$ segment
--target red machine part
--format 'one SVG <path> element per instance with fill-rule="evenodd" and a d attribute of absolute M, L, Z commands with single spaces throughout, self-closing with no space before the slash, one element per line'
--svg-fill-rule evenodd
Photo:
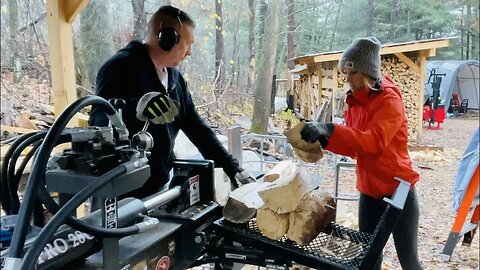
<path fill-rule="evenodd" d="M 422 118 L 424 122 L 428 122 L 429 123 L 428 128 L 433 129 L 440 129 L 440 124 L 444 122 L 446 114 L 445 115 L 445 110 L 444 108 L 440 108 L 434 109 L 433 114 L 433 120 L 432 117 L 432 110 L 430 106 L 431 105 L 424 105 L 423 110 L 423 116 Z M 434 123 L 438 123 L 436 127 L 432 127 L 432 123 L 433 125 Z"/>

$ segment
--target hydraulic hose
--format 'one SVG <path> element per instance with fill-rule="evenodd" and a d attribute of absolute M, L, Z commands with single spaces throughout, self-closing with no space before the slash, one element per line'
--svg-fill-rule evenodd
<path fill-rule="evenodd" d="M 123 228 L 110 229 L 92 225 L 90 225 L 71 216 L 68 216 L 66 222 L 67 225 L 75 229 L 89 234 L 94 236 L 115 238 L 116 237 L 122 237 L 134 234 L 138 232 L 138 228 L 136 226 L 132 226 Z M 38 195 L 43 204 L 44 204 L 51 213 L 56 214 L 60 209 L 56 202 L 52 199 L 44 187 L 42 187 Z"/>
<path fill-rule="evenodd" d="M 18 214 L 20 203 L 17 192 L 18 190 L 20 180 L 24 170 L 28 162 L 35 153 L 40 146 L 44 137 L 38 138 L 33 138 L 37 136 L 32 136 L 19 145 L 13 154 L 10 163 L 8 170 L 8 183 L 10 196 L 12 204 L 13 214 Z M 14 171 L 18 157 L 24 149 L 32 143 L 34 144 L 33 148 L 29 151 L 15 173 Z M 58 141 L 55 146 L 59 144 L 65 143 L 71 141 L 71 134 L 62 134 L 59 141 Z"/>
<path fill-rule="evenodd" d="M 111 181 L 127 172 L 127 167 L 123 164 L 117 167 L 116 167 L 98 178 L 97 180 L 90 183 L 84 188 L 70 199 L 53 217 L 41 231 L 37 236 L 35 241 L 31 247 L 28 250 L 22 261 L 21 269 L 29 270 L 30 269 L 34 269 L 37 259 L 44 247 L 50 240 L 59 227 L 63 224 L 70 214 L 96 191 Z"/>
<path fill-rule="evenodd" d="M 5 154 L 3 161 L 3 164 L 1 172 L 0 183 L 0 187 L 1 201 L 2 207 L 7 214 L 12 214 L 11 202 L 9 198 L 9 192 L 7 177 L 8 179 L 8 169 L 11 157 L 17 147 L 25 140 L 40 132 L 35 132 L 22 135 L 15 140 Z"/>
<path fill-rule="evenodd" d="M 18 214 L 20 204 L 18 198 L 16 195 L 18 186 L 13 191 L 14 184 L 16 164 L 18 159 L 24 150 L 30 145 L 35 142 L 41 141 L 45 136 L 47 132 L 40 132 L 34 135 L 27 138 L 20 143 L 14 150 L 10 158 L 7 169 L 7 174 L 6 181 L 8 185 L 9 197 L 11 204 L 12 214 Z M 15 194 L 16 200 L 12 195 Z"/>
<path fill-rule="evenodd" d="M 88 96 L 77 100 L 68 107 L 59 117 L 54 123 L 48 132 L 39 150 L 39 152 L 32 168 L 25 191 L 25 195 L 18 214 L 18 223 L 16 224 L 7 259 L 16 258 L 20 258 L 22 253 L 27 231 L 31 216 L 36 195 L 44 176 L 48 159 L 52 150 L 59 138 L 63 130 L 69 121 L 75 114 L 86 106 L 91 105 L 99 105 L 104 108 L 107 115 L 115 115 L 116 112 L 112 105 L 102 98 L 97 96 Z"/>

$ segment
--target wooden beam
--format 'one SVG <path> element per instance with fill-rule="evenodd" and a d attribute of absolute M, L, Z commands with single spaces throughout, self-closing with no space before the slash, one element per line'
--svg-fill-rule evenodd
<path fill-rule="evenodd" d="M 66 21 L 62 8 L 64 6 L 71 6 L 64 3 L 68 0 L 47 0 L 48 27 L 49 45 L 49 55 L 51 68 L 53 97 L 54 99 L 55 115 L 57 118 L 64 109 L 77 99 L 75 70 L 72 33 L 72 25 Z M 72 119 L 71 123 L 76 123 L 76 119 Z"/>
<path fill-rule="evenodd" d="M 424 87 L 426 76 L 426 60 L 428 52 L 429 51 L 420 51 L 419 54 L 419 61 L 420 71 L 419 86 L 418 84 L 419 90 L 419 97 L 418 95 L 419 100 L 417 101 L 419 105 L 418 106 L 419 119 L 417 137 L 416 139 L 419 141 L 423 134 L 423 117 L 424 91 Z"/>
<path fill-rule="evenodd" d="M 448 47 L 449 45 L 449 40 L 447 39 L 445 40 L 441 40 L 429 42 L 422 42 L 403 45 L 400 46 L 384 47 L 381 50 L 381 54 L 390 54 L 398 52 L 404 52 L 419 51 L 426 50 L 434 48 Z"/>
<path fill-rule="evenodd" d="M 22 128 L 18 127 L 8 126 L 4 125 L 0 125 L 0 129 L 2 132 L 7 131 L 7 132 L 23 134 L 35 132 L 39 131 L 38 130 Z"/>
<path fill-rule="evenodd" d="M 319 108 L 319 112 L 317 113 L 321 113 L 321 108 L 323 96 L 322 93 L 324 92 L 322 91 L 323 85 L 322 81 L 323 83 L 322 75 L 323 77 L 322 71 L 320 66 L 317 67 L 318 85 L 318 94 L 317 107 Z"/>
<path fill-rule="evenodd" d="M 409 58 L 404 54 L 402 52 L 398 52 L 393 54 L 399 58 L 399 59 L 416 72 L 419 73 L 420 73 L 420 67 L 416 64 Z"/>
<path fill-rule="evenodd" d="M 89 2 L 89 0 L 60 0 L 61 2 L 61 6 L 60 6 L 66 22 L 70 24 L 71 24 L 80 12 L 86 7 Z M 55 0 L 47 0 L 50 1 L 57 1 Z"/>
<path fill-rule="evenodd" d="M 443 40 L 439 40 L 424 42 L 414 42 L 406 44 L 386 46 L 382 47 L 380 53 L 382 55 L 416 51 L 431 50 L 426 57 L 435 56 L 436 48 L 448 47 L 450 43 L 450 39 L 445 39 Z M 295 63 L 300 65 L 336 61 L 340 60 L 341 56 L 343 52 L 333 52 L 327 53 L 314 55 L 310 55 L 297 58 L 294 59 Z"/>

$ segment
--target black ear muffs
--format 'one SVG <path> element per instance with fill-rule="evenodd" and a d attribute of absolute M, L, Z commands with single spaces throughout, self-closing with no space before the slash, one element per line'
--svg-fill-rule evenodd
<path fill-rule="evenodd" d="M 159 46 L 162 50 L 167 51 L 169 51 L 174 48 L 176 44 L 178 44 L 180 37 L 180 36 L 173 27 L 164 27 L 166 28 L 162 28 L 159 32 L 158 38 Z"/>

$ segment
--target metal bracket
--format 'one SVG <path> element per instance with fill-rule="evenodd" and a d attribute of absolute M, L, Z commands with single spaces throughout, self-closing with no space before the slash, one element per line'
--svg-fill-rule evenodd
<path fill-rule="evenodd" d="M 410 188 L 410 183 L 400 178 L 396 177 L 394 179 L 400 182 L 392 197 L 392 199 L 387 198 L 383 198 L 383 200 L 398 209 L 403 210 L 404 205 L 406 201 Z"/>

